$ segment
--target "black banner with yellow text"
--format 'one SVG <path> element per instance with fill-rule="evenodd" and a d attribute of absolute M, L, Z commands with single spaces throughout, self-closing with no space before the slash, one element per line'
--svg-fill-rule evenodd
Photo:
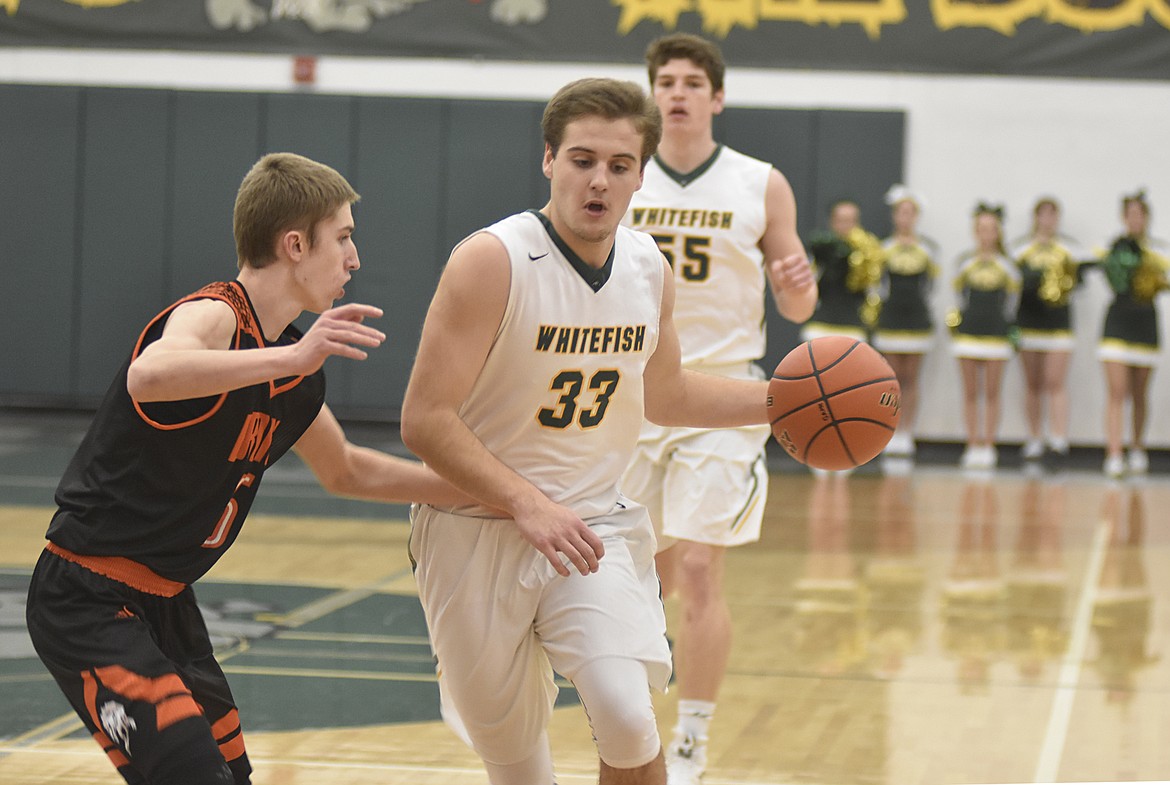
<path fill-rule="evenodd" d="M 0 0 L 0 46 L 86 47 L 400 57 L 443 57 L 499 60 L 640 63 L 645 46 L 654 37 L 677 29 L 704 34 L 722 45 L 728 64 L 740 66 L 863 71 L 890 71 L 1157 79 L 1170 79 L 1170 0 Z"/>

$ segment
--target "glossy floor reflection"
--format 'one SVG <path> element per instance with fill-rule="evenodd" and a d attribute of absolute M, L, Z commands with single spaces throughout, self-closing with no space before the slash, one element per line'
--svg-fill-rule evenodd
<path fill-rule="evenodd" d="M 1170 641 L 1169 474 L 1111 483 L 1095 471 L 965 473 L 937 463 L 818 476 L 779 463 L 773 473 L 763 540 L 728 556 L 727 593 L 733 609 L 736 642 L 713 727 L 707 785 L 759 783 L 930 784 L 1170 780 L 1170 665 L 1163 655 Z M 257 783 L 487 783 L 475 757 L 437 720 L 429 654 L 405 549 L 408 530 L 400 509 L 330 504 L 292 462 L 264 484 L 265 503 L 199 591 L 239 702 Z M 0 783 L 120 783 L 101 751 L 84 735 L 30 650 L 23 629 L 23 587 L 40 548 L 56 479 L 84 422 L 0 416 L 0 754 Z M 561 784 L 596 781 L 596 763 L 584 715 L 567 685 L 551 731 Z M 658 700 L 664 733 L 669 731 L 676 694 Z M 365 442 L 392 447 L 393 437 L 371 431 Z"/>

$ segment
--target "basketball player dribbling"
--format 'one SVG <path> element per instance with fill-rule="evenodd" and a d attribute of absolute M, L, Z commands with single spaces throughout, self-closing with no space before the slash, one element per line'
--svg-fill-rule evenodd
<path fill-rule="evenodd" d="M 668 264 L 651 237 L 619 225 L 661 135 L 661 115 L 637 85 L 609 79 L 585 79 L 562 87 L 545 108 L 543 173 L 551 182 L 551 200 L 540 210 L 515 214 L 467 238 L 454 248 L 430 306 L 401 416 L 404 443 L 437 472 L 485 505 L 416 508 L 410 550 L 417 563 L 416 578 L 437 660 L 446 718 L 482 758 L 492 785 L 550 785 L 554 780 L 547 730 L 555 693 L 553 669 L 573 682 L 591 723 L 600 759 L 600 782 L 663 785 L 666 775 L 650 692 L 665 687 L 670 673 L 670 655 L 654 563 L 655 537 L 646 509 L 617 490 L 644 416 L 660 424 L 723 427 L 766 423 L 766 382 L 684 372 L 673 317 L 674 285 Z M 485 506 L 505 511 L 494 518 Z"/>

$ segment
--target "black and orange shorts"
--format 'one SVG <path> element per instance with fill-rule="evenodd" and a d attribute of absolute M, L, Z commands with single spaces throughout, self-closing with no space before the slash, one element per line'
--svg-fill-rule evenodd
<path fill-rule="evenodd" d="M 38 561 L 31 580 L 26 614 L 30 636 L 38 654 L 85 725 L 129 784 L 136 785 L 159 782 L 221 782 L 238 785 L 249 782 L 250 770 L 236 706 L 222 669 L 214 658 L 209 635 L 191 588 L 159 577 L 141 565 L 121 558 L 80 556 L 50 544 Z"/>

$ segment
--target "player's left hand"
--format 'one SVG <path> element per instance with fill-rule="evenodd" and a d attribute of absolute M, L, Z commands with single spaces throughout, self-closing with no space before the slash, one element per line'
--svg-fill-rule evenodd
<path fill-rule="evenodd" d="M 363 323 L 364 319 L 382 317 L 382 309 L 370 305 L 349 303 L 323 312 L 300 340 L 292 347 L 296 354 L 297 372 L 304 374 L 315 373 L 329 356 L 339 356 L 357 360 L 365 360 L 368 354 L 361 347 L 378 347 L 387 337 L 380 331 Z"/>

